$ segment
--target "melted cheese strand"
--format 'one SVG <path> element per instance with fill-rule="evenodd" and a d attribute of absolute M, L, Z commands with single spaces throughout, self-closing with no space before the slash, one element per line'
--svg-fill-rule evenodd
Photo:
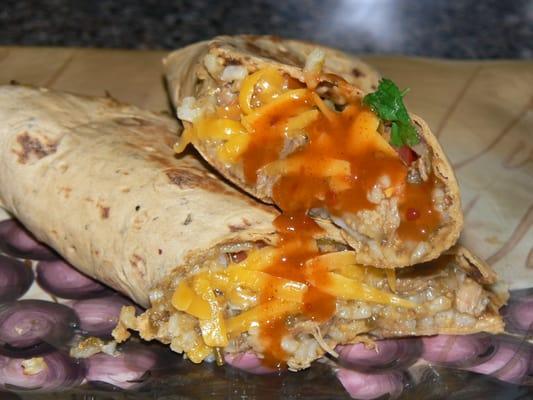
<path fill-rule="evenodd" d="M 206 345 L 213 347 L 224 347 L 228 345 L 228 340 L 222 308 L 219 304 L 216 297 L 207 274 L 199 274 L 193 281 L 193 289 L 198 294 L 209 304 L 211 314 L 209 319 L 200 319 L 199 323 L 203 339 Z"/>
<path fill-rule="evenodd" d="M 350 300 L 356 300 L 370 302 L 387 305 L 395 305 L 407 308 L 413 308 L 417 305 L 411 302 L 385 292 L 348 278 L 336 273 L 329 272 L 325 281 L 319 281 L 314 278 L 312 272 L 307 275 L 310 283 L 326 293 L 341 299 Z"/>

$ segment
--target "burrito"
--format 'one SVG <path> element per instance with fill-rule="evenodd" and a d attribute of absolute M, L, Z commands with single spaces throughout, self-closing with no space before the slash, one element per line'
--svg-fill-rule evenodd
<path fill-rule="evenodd" d="M 496 277 L 489 267 L 463 248 L 456 248 L 431 263 L 398 269 L 382 269 L 358 264 L 356 252 L 309 217 L 294 218 L 253 200 L 214 175 L 191 154 L 175 155 L 173 147 L 178 128 L 173 118 L 120 103 L 110 98 L 92 98 L 21 86 L 0 86 L 0 203 L 42 241 L 48 244 L 79 270 L 121 292 L 147 309 L 139 315 L 134 307 L 123 308 L 113 337 L 124 342 L 136 330 L 143 339 L 160 341 L 195 362 L 215 359 L 222 362 L 224 354 L 252 351 L 270 365 L 301 369 L 326 353 L 335 354 L 335 345 L 389 337 L 446 333 L 501 332 L 503 326 L 498 311 L 506 297 L 495 287 Z"/>
<path fill-rule="evenodd" d="M 327 48 L 295 41 L 253 36 L 220 36 L 209 42 L 201 42 L 171 53 L 164 61 L 170 95 L 185 128 L 176 146 L 178 154 L 191 142 L 205 159 L 229 180 L 262 201 L 276 205 L 286 214 L 303 213 L 312 217 L 320 224 L 333 223 L 356 253 L 357 263 L 384 268 L 395 268 L 423 262 L 436 258 L 455 243 L 462 228 L 463 220 L 459 191 L 454 173 L 438 142 L 422 119 L 408 112 L 403 102 L 404 93 L 389 79 L 379 80 L 378 74 L 355 58 Z"/>

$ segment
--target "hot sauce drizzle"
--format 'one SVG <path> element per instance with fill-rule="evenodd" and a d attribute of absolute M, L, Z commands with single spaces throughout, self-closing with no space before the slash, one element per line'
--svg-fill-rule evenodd
<path fill-rule="evenodd" d="M 398 232 L 399 238 L 417 241 L 425 240 L 440 223 L 440 217 L 433 207 L 432 192 L 437 181 L 432 174 L 424 183 L 412 184 L 407 182 L 408 166 L 390 145 L 375 140 L 376 125 L 373 132 L 368 132 L 369 124 L 358 124 L 358 118 L 368 117 L 370 110 L 360 104 L 350 103 L 340 112 L 329 109 L 314 92 L 292 78 L 286 78 L 282 91 L 296 89 L 287 101 L 275 101 L 285 93 L 269 94 L 270 102 L 265 105 L 257 101 L 260 96 L 252 95 L 255 106 L 268 107 L 268 111 L 254 116 L 241 116 L 241 123 L 250 133 L 250 142 L 241 157 L 247 184 L 257 184 L 258 172 L 266 166 L 280 159 L 286 140 L 287 121 L 307 110 L 320 110 L 317 117 L 305 127 L 306 145 L 286 156 L 286 160 L 297 159 L 302 160 L 297 170 L 279 177 L 273 187 L 272 198 L 284 213 L 273 221 L 280 237 L 275 260 L 263 271 L 273 276 L 306 283 L 308 288 L 303 300 L 302 314 L 309 319 L 319 322 L 328 320 L 335 312 L 336 302 L 334 297 L 321 291 L 307 282 L 305 267 L 306 262 L 320 254 L 314 238 L 323 231 L 306 213 L 313 208 L 326 208 L 331 214 L 339 216 L 364 210 L 376 209 L 376 205 L 368 199 L 368 193 L 381 181 L 385 180 L 387 197 L 394 196 L 398 197 L 401 222 Z M 265 363 L 270 366 L 281 368 L 288 357 L 282 346 L 282 340 L 289 330 L 289 319 L 277 318 L 261 324 L 259 334 L 264 347 Z M 349 174 L 329 176 L 320 172 L 331 166 L 331 160 L 340 161 L 349 166 Z M 318 265 L 312 270 L 313 280 L 323 282 L 328 280 L 327 269 Z M 263 303 L 275 299 L 275 283 L 261 292 L 259 302 Z M 218 115 L 235 119 L 239 107 L 222 110 Z"/>
<path fill-rule="evenodd" d="M 277 179 L 273 187 L 272 199 L 285 212 L 306 212 L 312 208 L 326 208 L 330 213 L 341 217 L 345 214 L 375 209 L 377 205 L 368 200 L 368 194 L 383 176 L 388 176 L 390 193 L 398 196 L 401 221 L 398 235 L 401 239 L 424 240 L 437 228 L 440 222 L 440 217 L 433 207 L 432 192 L 436 183 L 433 173 L 425 183 L 407 183 L 408 167 L 397 154 L 393 153 L 369 140 L 366 132 L 357 132 L 355 121 L 364 112 L 369 113 L 368 109 L 359 104 L 348 104 L 342 112 L 319 113 L 317 119 L 306 127 L 305 132 L 307 142 L 305 146 L 287 156 L 288 160 L 297 158 L 304 161 L 297 172 L 284 175 Z M 285 133 L 284 128 L 288 119 L 302 112 L 303 107 L 312 107 L 312 91 L 308 89 L 309 94 L 290 102 L 286 102 L 252 124 L 251 140 L 242 157 L 246 181 L 250 184 L 256 183 L 259 169 L 279 159 L 285 142 Z M 351 173 L 344 176 L 320 176 L 316 171 L 324 170 L 333 159 L 349 162 Z M 408 209 L 414 211 L 408 214 Z"/>
<path fill-rule="evenodd" d="M 274 222 L 280 238 L 276 259 L 264 271 L 273 276 L 284 278 L 308 284 L 304 268 L 307 261 L 319 255 L 314 236 L 322 231 L 315 221 L 302 212 L 279 215 Z M 281 368 L 283 363 L 288 358 L 281 345 L 283 338 L 288 332 L 287 320 L 283 319 L 275 319 L 260 325 L 260 337 L 265 349 L 264 356 L 264 362 L 271 367 Z M 321 291 L 313 286 L 309 285 L 303 300 L 302 314 L 311 320 L 319 322 L 326 321 L 334 314 L 336 305 L 334 297 Z M 275 299 L 275 286 L 269 286 L 260 294 L 260 303 L 266 302 Z M 318 268 L 313 270 L 313 279 L 327 280 L 327 270 Z"/>

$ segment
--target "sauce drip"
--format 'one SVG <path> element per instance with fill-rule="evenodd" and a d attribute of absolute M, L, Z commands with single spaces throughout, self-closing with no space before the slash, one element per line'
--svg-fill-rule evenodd
<path fill-rule="evenodd" d="M 267 115 L 258 118 L 253 123 L 253 135 L 243 157 L 243 163 L 245 179 L 249 183 L 256 183 L 257 179 L 257 171 L 262 167 L 278 159 L 284 144 L 284 124 L 288 119 L 297 115 L 304 109 L 310 107 L 310 100 L 308 96 L 300 97 L 295 96 L 290 98 L 288 102 L 280 104 L 278 107 L 274 106 Z"/>
<path fill-rule="evenodd" d="M 315 221 L 302 212 L 283 214 L 276 218 L 274 224 L 280 236 L 280 240 L 276 259 L 264 271 L 273 276 L 289 279 L 307 284 L 304 268 L 307 261 L 319 255 L 319 251 L 312 236 L 319 234 L 322 230 Z M 283 318 L 269 321 L 260 325 L 259 335 L 265 348 L 264 361 L 266 365 L 277 368 L 281 368 L 283 362 L 288 358 L 281 345 L 283 338 L 288 332 L 287 320 Z M 335 312 L 335 298 L 308 284 L 308 290 L 304 296 L 302 312 L 308 319 L 320 322 L 328 320 Z M 260 303 L 266 302 L 274 299 L 275 288 L 269 286 L 261 292 Z M 312 278 L 323 280 L 327 279 L 327 271 L 323 269 L 315 269 L 312 274 L 318 274 Z"/>

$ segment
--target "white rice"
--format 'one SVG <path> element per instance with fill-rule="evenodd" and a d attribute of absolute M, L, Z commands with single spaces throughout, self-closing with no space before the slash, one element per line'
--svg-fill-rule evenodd
<path fill-rule="evenodd" d="M 248 73 L 247 69 L 243 66 L 239 66 L 231 65 L 226 67 L 225 67 L 223 71 L 221 76 L 221 80 L 227 82 L 241 81 L 242 80 L 246 77 Z"/>
<path fill-rule="evenodd" d="M 326 55 L 323 49 L 318 48 L 314 48 L 308 56 L 307 56 L 304 68 L 304 72 L 314 72 L 318 73 L 322 70 L 325 60 Z"/>
<path fill-rule="evenodd" d="M 196 99 L 193 97 L 185 97 L 181 103 L 177 108 L 177 117 L 181 120 L 189 122 L 193 122 L 199 118 L 203 114 L 201 109 L 196 102 Z"/>

